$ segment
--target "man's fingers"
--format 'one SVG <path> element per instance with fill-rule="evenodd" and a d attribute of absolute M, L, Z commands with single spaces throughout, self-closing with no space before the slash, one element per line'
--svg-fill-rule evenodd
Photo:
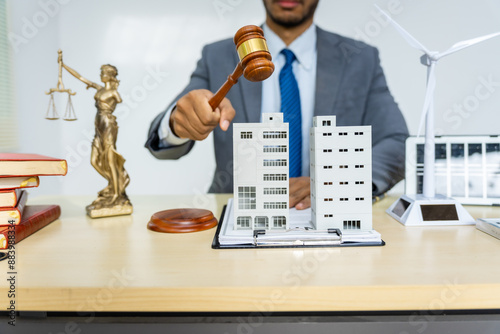
<path fill-rule="evenodd" d="M 181 97 L 177 103 L 176 107 L 171 116 L 171 128 L 175 134 L 182 138 L 187 138 L 197 140 L 203 140 L 208 136 L 219 123 L 220 119 L 220 113 L 213 111 L 208 102 L 213 95 L 209 90 L 194 90 Z"/>
<path fill-rule="evenodd" d="M 223 131 L 227 131 L 231 122 L 235 116 L 235 111 L 229 99 L 225 98 L 224 98 L 219 106 L 220 113 L 220 117 L 219 124 L 221 128 Z"/>
<path fill-rule="evenodd" d="M 174 133 L 179 137 L 182 138 L 188 138 L 194 140 L 202 140 L 206 138 L 211 132 L 212 128 L 201 125 L 196 121 L 196 116 L 194 110 L 184 110 L 184 112 L 179 112 L 175 110 L 171 117 L 173 126 L 172 125 L 172 129 L 176 129 Z"/>
<path fill-rule="evenodd" d="M 294 207 L 305 199 L 310 196 L 310 177 L 298 177 L 296 178 L 290 178 L 289 189 L 290 193 L 289 198 L 289 203 L 290 207 Z M 310 204 L 310 198 L 309 200 L 309 206 Z"/>
<path fill-rule="evenodd" d="M 295 208 L 298 210 L 303 210 L 309 208 L 311 205 L 311 200 L 310 196 L 308 196 L 295 205 Z"/>
<path fill-rule="evenodd" d="M 209 127 L 213 129 L 219 122 L 219 115 L 213 111 L 211 107 L 208 102 L 210 97 L 214 94 L 207 90 L 195 90 L 197 91 L 192 91 L 187 94 L 192 104 L 192 108 L 197 119 L 191 119 L 193 122 L 193 126 L 198 127 L 201 131 L 201 127 Z"/>
<path fill-rule="evenodd" d="M 209 100 L 213 95 L 210 91 L 202 89 L 191 91 L 179 99 L 175 109 L 171 116 L 171 128 L 176 135 L 182 138 L 187 138 L 197 140 L 204 140 L 218 124 L 225 132 L 229 127 L 235 115 L 235 111 L 227 97 L 223 99 L 218 108 L 214 112 L 209 104 Z"/>
<path fill-rule="evenodd" d="M 289 205 L 290 207 L 294 207 L 302 201 L 307 197 L 309 196 L 309 192 L 305 193 L 305 192 L 296 192 L 292 195 L 290 195 L 289 200 Z"/>

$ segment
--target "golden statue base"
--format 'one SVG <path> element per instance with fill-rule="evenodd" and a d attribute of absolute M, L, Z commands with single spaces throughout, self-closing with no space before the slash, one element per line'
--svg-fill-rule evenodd
<path fill-rule="evenodd" d="M 133 208 L 132 204 L 125 204 L 121 205 L 117 205 L 108 207 L 104 207 L 96 208 L 93 204 L 86 207 L 87 214 L 92 218 L 98 218 L 115 216 L 124 215 L 129 215 L 133 213 Z"/>

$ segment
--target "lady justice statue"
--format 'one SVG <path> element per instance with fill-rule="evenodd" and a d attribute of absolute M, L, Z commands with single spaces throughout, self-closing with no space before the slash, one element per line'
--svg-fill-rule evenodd
<path fill-rule="evenodd" d="M 62 51 L 59 50 L 58 62 L 60 67 L 59 82 L 56 89 L 51 89 L 50 93 L 57 91 L 63 91 L 68 92 L 64 88 L 61 77 L 62 67 L 79 80 L 87 85 L 87 89 L 92 88 L 96 89 L 96 93 L 94 96 L 97 113 L 95 119 L 95 135 L 92 143 L 91 158 L 91 163 L 98 173 L 108 181 L 108 185 L 98 193 L 98 197 L 91 204 L 86 207 L 87 214 L 92 218 L 131 214 L 133 211 L 133 207 L 125 191 L 130 181 L 129 175 L 124 167 L 125 158 L 116 151 L 116 144 L 118 129 L 116 118 L 113 114 L 117 104 L 123 102 L 117 90 L 120 81 L 116 78 L 118 73 L 116 67 L 108 64 L 101 66 L 101 72 L 100 77 L 104 86 L 93 82 L 83 77 L 76 71 L 62 62 Z"/>

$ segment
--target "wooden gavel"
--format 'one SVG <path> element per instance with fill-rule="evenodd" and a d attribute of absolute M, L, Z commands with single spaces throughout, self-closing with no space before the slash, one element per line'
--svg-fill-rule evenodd
<path fill-rule="evenodd" d="M 215 110 L 234 84 L 236 84 L 242 73 L 247 80 L 254 82 L 262 81 L 270 77 L 274 70 L 274 65 L 271 60 L 272 56 L 268 50 L 266 41 L 263 35 L 263 30 L 259 27 L 253 25 L 249 25 L 241 28 L 237 31 L 234 37 L 234 41 L 238 55 L 240 60 L 232 74 L 229 75 L 227 80 L 209 101 L 210 106 Z"/>

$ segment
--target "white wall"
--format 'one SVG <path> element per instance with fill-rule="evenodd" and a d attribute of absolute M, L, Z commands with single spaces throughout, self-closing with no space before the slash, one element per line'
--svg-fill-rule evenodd
<path fill-rule="evenodd" d="M 19 115 L 19 152 L 36 153 L 59 157 L 63 157 L 63 148 L 61 144 L 62 132 L 62 122 L 46 121 L 44 117 L 47 110 L 49 99 L 45 92 L 57 84 L 57 66 L 52 66 L 55 58 L 57 63 L 58 34 L 60 30 L 56 14 L 53 19 L 41 9 L 35 0 L 7 1 L 10 16 L 12 55 L 14 63 L 14 77 L 16 88 L 16 98 Z M 54 194 L 61 193 L 63 188 L 62 178 L 47 177 L 42 179 L 40 188 L 30 190 L 30 196 L 47 193 Z"/>
<path fill-rule="evenodd" d="M 66 177 L 43 178 L 40 187 L 32 192 L 34 196 L 44 194 L 94 194 L 106 184 L 90 165 L 90 143 L 93 136 L 95 110 L 92 91 L 87 91 L 83 84 L 64 73 L 65 85 L 78 92 L 73 101 L 78 118 L 76 122 L 50 121 L 43 119 L 49 100 L 44 92 L 57 84 L 57 49 L 62 48 L 65 62 L 90 80 L 98 81 L 100 65 L 110 63 L 117 67 L 121 81 L 119 91 L 124 101 L 116 110 L 119 127 L 117 149 L 127 160 L 125 166 L 131 177 L 131 183 L 127 190 L 128 194 L 201 193 L 208 189 L 214 168 L 212 139 L 197 144 L 190 154 L 177 161 L 158 161 L 143 147 L 150 122 L 186 84 L 199 56 L 203 44 L 233 35 L 242 25 L 263 23 L 264 11 L 260 0 L 189 0 L 185 1 L 133 0 L 21 0 L 9 0 L 12 32 L 26 39 L 14 49 L 17 96 L 22 133 L 19 151 L 52 155 L 67 158 L 71 169 Z M 500 37 L 442 59 L 437 68 L 436 111 L 436 134 L 497 134 L 500 117 Z M 383 67 L 392 92 L 404 113 L 412 134 L 417 132 L 424 96 L 426 68 L 419 63 L 420 53 L 412 48 L 390 27 L 374 14 L 373 1 L 321 0 L 316 17 L 317 24 L 326 29 L 367 41 L 379 48 Z M 396 20 L 430 49 L 441 51 L 458 41 L 500 31 L 500 2 L 493 0 L 462 0 L 422 1 L 400 0 Z M 396 0 L 376 0 L 377 4 L 385 9 Z M 29 22 L 39 31 L 26 35 Z M 57 104 L 61 113 L 65 107 L 65 99 L 60 99 Z M 460 113 L 454 106 L 465 105 Z M 482 81 L 493 81 L 487 88 Z"/>

